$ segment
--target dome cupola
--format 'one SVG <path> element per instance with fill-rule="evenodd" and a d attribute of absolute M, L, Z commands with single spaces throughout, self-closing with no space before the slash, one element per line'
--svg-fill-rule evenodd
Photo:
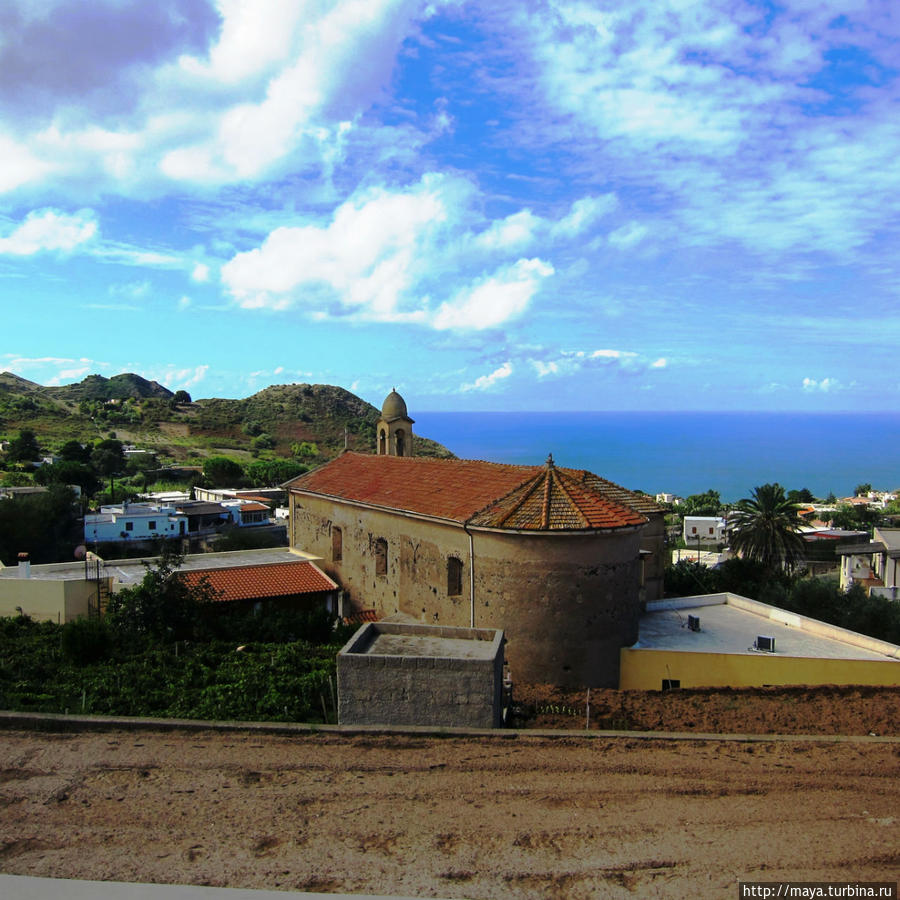
<path fill-rule="evenodd" d="M 400 456 L 411 456 L 413 452 L 413 433 L 412 429 L 413 421 L 408 415 L 407 406 L 402 397 L 394 388 L 384 400 L 380 418 L 376 426 L 377 453 L 381 455 Z"/>
<path fill-rule="evenodd" d="M 382 419 L 389 422 L 394 419 L 401 418 L 408 418 L 407 406 L 401 395 L 394 388 L 383 401 L 382 412 Z"/>

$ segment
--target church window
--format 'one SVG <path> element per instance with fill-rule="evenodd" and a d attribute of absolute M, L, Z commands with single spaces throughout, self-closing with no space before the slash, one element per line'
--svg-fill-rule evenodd
<path fill-rule="evenodd" d="M 405 439 L 403 430 L 397 430 L 395 434 L 396 442 L 396 455 L 400 457 L 404 456 L 405 446 Z"/>
<path fill-rule="evenodd" d="M 384 430 L 381 430 L 379 437 L 379 455 L 386 455 L 386 435 Z"/>
<path fill-rule="evenodd" d="M 449 557 L 447 563 L 447 574 L 448 596 L 459 596 L 462 592 L 462 580 L 463 566 L 461 560 L 455 557 Z"/>
<path fill-rule="evenodd" d="M 375 567 L 376 575 L 387 575 L 387 540 L 380 538 L 375 541 Z"/>
<path fill-rule="evenodd" d="M 342 561 L 342 528 L 333 525 L 332 530 L 332 561 Z"/>

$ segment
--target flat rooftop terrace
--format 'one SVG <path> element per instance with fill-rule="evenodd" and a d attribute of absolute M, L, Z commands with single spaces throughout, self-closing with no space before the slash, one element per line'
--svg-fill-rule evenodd
<path fill-rule="evenodd" d="M 773 655 L 753 648 L 757 636 L 773 637 L 775 641 L 775 655 L 824 659 L 873 660 L 900 660 L 900 650 L 898 646 L 732 594 L 712 595 L 664 600 L 648 604 L 646 613 L 640 619 L 639 640 L 632 648 L 690 652 L 762 655 Z M 686 626 L 689 614 L 700 619 L 700 631 L 692 631 Z"/>
<path fill-rule="evenodd" d="M 269 548 L 267 549 L 191 554 L 184 558 L 180 571 L 191 571 L 213 569 L 225 569 L 237 566 L 260 565 L 302 561 L 318 561 L 321 557 L 284 548 Z M 152 566 L 159 557 L 147 557 L 111 560 L 101 560 L 100 577 L 113 577 L 123 585 L 138 584 L 144 577 L 148 564 Z M 82 560 L 63 563 L 32 565 L 30 578 L 37 580 L 80 580 L 85 578 L 86 563 Z M 15 579 L 20 577 L 17 564 L 0 569 L 0 578 Z"/>
<path fill-rule="evenodd" d="M 343 651 L 354 655 L 456 659 L 463 660 L 493 660 L 497 654 L 502 632 L 492 629 L 477 629 L 382 622 L 371 623 L 355 636 Z"/>

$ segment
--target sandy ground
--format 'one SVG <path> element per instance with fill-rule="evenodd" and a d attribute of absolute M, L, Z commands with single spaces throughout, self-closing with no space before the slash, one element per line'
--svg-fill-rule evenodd
<path fill-rule="evenodd" d="M 740 880 L 897 880 L 900 875 L 899 743 L 663 740 L 510 733 L 487 737 L 433 737 L 393 734 L 349 735 L 326 733 L 287 736 L 240 733 L 123 731 L 64 734 L 0 731 L 0 870 L 6 873 L 75 878 L 442 897 L 735 897 Z"/>

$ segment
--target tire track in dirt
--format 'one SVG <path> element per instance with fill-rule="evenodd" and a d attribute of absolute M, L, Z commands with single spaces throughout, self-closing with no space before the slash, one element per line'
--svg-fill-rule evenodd
<path fill-rule="evenodd" d="M 0 785 L 0 870 L 13 874 L 448 897 L 594 897 L 656 892 L 671 897 L 732 896 L 737 880 L 886 880 L 899 874 L 900 823 L 894 803 L 900 771 L 900 746 L 889 744 L 714 743 L 592 738 L 480 738 L 391 735 L 348 737 L 332 734 L 263 737 L 235 733 L 113 732 L 61 736 L 0 731 L 0 759 L 17 761 Z"/>

